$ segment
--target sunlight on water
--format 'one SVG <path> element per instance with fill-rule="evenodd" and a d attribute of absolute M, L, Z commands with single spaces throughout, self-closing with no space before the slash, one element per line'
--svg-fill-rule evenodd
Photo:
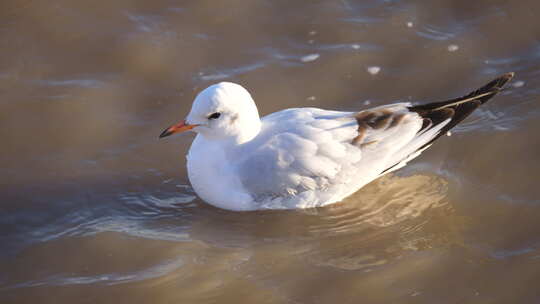
<path fill-rule="evenodd" d="M 537 303 L 540 263 L 539 139 L 540 49 L 538 42 L 538 1 L 350 1 L 200 1 L 172 3 L 168 1 L 124 1 L 88 3 L 59 0 L 40 2 L 8 1 L 2 4 L 0 83 L 0 135 L 2 139 L 0 195 L 0 303 L 473 303 Z M 186 175 L 185 156 L 194 136 L 188 134 L 160 142 L 157 137 L 164 127 L 185 118 L 195 95 L 203 88 L 218 81 L 236 81 L 250 90 L 262 116 L 284 108 L 304 106 L 353 111 L 398 101 L 420 103 L 445 100 L 466 94 L 499 74 L 516 71 L 515 80 L 491 102 L 483 106 L 405 168 L 380 178 L 340 203 L 322 208 L 290 211 L 279 210 L 238 213 L 213 208 L 197 198 Z"/>

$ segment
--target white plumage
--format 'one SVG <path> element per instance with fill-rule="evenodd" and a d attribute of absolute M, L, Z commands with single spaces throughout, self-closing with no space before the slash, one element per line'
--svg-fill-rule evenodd
<path fill-rule="evenodd" d="M 497 93 L 513 75 L 507 74 L 461 99 L 417 107 L 407 103 L 398 103 L 374 108 L 359 112 L 341 112 L 310 108 L 287 109 L 259 118 L 257 109 L 249 93 L 240 85 L 224 82 L 209 87 L 198 95 L 185 121 L 164 131 L 161 137 L 189 129 L 198 133 L 189 151 L 187 162 L 189 178 L 195 191 L 203 200 L 217 207 L 237 211 L 267 209 L 318 207 L 338 202 L 381 175 L 401 167 L 409 160 L 419 155 L 434 139 L 464 118 L 478 106 Z M 465 104 L 463 98 L 470 98 Z"/>

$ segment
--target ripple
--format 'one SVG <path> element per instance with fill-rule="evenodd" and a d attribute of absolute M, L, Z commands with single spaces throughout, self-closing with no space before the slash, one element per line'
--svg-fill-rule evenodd
<path fill-rule="evenodd" d="M 382 47 L 374 44 L 368 43 L 347 43 L 345 44 L 320 44 L 316 46 L 315 45 L 316 49 L 321 50 L 327 51 L 340 50 L 346 50 L 344 51 L 352 50 L 371 51 L 375 51 L 382 50 Z"/>
<path fill-rule="evenodd" d="M 513 250 L 496 250 L 491 252 L 490 255 L 495 258 L 498 259 L 505 259 L 523 255 L 531 253 L 538 251 L 538 248 L 532 247 L 524 247 L 526 248 L 522 248 Z"/>
<path fill-rule="evenodd" d="M 69 285 L 92 284 L 98 284 L 111 285 L 122 284 L 141 281 L 164 276 L 180 268 L 184 265 L 183 259 L 179 258 L 169 260 L 139 271 L 120 273 L 109 273 L 90 276 L 78 276 L 56 275 L 40 280 L 34 280 L 5 287 L 2 290 L 27 287 L 48 286 L 62 286 Z"/>
<path fill-rule="evenodd" d="M 127 6 L 96 1 L 92 7 L 73 1 L 68 5 L 41 5 L 32 0 L 12 14 L 0 31 L 5 35 L 0 80 L 6 112 L 4 180 L 8 182 L 2 189 L 0 288 L 42 286 L 1 292 L 5 302 L 76 302 L 89 293 L 98 302 L 159 302 L 168 303 L 223 302 L 273 303 L 282 302 L 405 302 L 413 297 L 420 303 L 442 297 L 451 303 L 475 298 L 477 303 L 514 296 L 509 290 L 517 286 L 521 302 L 535 302 L 535 267 L 540 257 L 538 233 L 537 146 L 540 47 L 534 15 L 528 14 L 537 2 L 529 1 L 529 7 L 513 3 L 469 4 L 452 1 L 414 2 L 386 0 L 364 1 L 311 1 L 238 1 L 234 6 L 211 1 L 161 1 Z M 478 76 L 485 80 L 507 71 L 516 71 L 516 81 L 457 128 L 454 132 L 489 131 L 495 134 L 476 134 L 439 143 L 408 167 L 371 183 L 343 202 L 317 209 L 236 213 L 220 210 L 203 203 L 187 184 L 183 161 L 170 166 L 168 148 L 185 151 L 187 138 L 154 147 L 155 134 L 162 124 L 177 115 L 161 111 L 174 106 L 186 113 L 191 101 L 179 101 L 207 82 L 238 78 L 260 89 L 260 113 L 308 104 L 327 109 L 343 108 L 364 101 L 373 105 L 408 94 L 432 95 L 447 82 Z M 427 82 L 437 70 L 452 69 L 430 86 Z M 375 77 L 365 72 L 369 66 L 383 67 Z M 489 153 L 468 144 L 483 140 Z M 501 288 L 500 277 L 506 277 L 510 288 Z M 41 126 L 38 133 L 24 130 L 31 125 Z M 274 80 L 280 90 L 267 87 Z M 448 285 L 454 292 L 448 296 Z"/>
<path fill-rule="evenodd" d="M 137 30 L 148 33 L 158 31 L 162 28 L 163 24 L 163 18 L 159 16 L 155 15 L 138 15 L 130 13 L 126 13 L 130 21 L 132 21 L 136 26 Z"/>
<path fill-rule="evenodd" d="M 175 211 L 180 206 L 187 206 L 196 199 L 195 194 L 191 191 L 187 193 L 179 192 L 165 192 L 143 193 L 131 192 L 123 193 L 118 195 L 118 200 L 125 202 L 128 207 L 135 213 L 144 213 L 147 215 L 154 215 L 158 216 L 171 211 Z"/>
<path fill-rule="evenodd" d="M 383 18 L 372 17 L 364 16 L 354 16 L 356 17 L 345 18 L 340 20 L 350 23 L 366 24 L 370 24 L 383 22 L 386 20 Z"/>
<path fill-rule="evenodd" d="M 320 56 L 320 54 L 315 53 L 313 54 L 309 54 L 301 57 L 300 60 L 301 61 L 305 63 L 307 62 L 311 62 L 317 60 Z"/>
<path fill-rule="evenodd" d="M 78 192 L 71 197 L 67 196 L 57 201 L 50 199 L 55 204 L 48 204 L 47 212 L 37 212 L 30 210 L 21 209 L 16 212 L 12 212 L 0 218 L 0 225 L 10 225 L 17 222 L 17 231 L 7 238 L 3 238 L 5 249 L 2 254 L 15 254 L 33 244 L 48 242 L 62 238 L 92 235 L 102 232 L 113 231 L 142 238 L 178 241 L 185 241 L 190 237 L 185 233 L 189 224 L 185 221 L 191 215 L 182 211 L 197 206 L 195 202 L 196 197 L 190 187 L 182 184 L 169 183 L 151 191 L 147 190 L 138 192 L 88 194 Z M 176 222 L 166 223 L 171 220 Z"/>
<path fill-rule="evenodd" d="M 487 107 L 479 107 L 474 113 L 471 119 L 461 123 L 452 129 L 452 133 L 458 133 L 476 131 L 485 131 L 489 130 L 506 131 L 518 129 L 520 122 L 528 119 L 532 115 L 536 116 L 538 114 L 534 112 L 527 113 L 524 115 L 512 115 L 513 109 L 507 109 L 503 112 L 493 110 Z"/>
<path fill-rule="evenodd" d="M 426 38 L 431 40 L 444 41 L 455 38 L 460 31 L 464 30 L 458 26 L 454 26 L 454 29 L 448 30 L 450 29 L 443 29 L 435 26 L 429 25 L 423 25 L 420 29 L 416 31 L 416 34 L 421 37 Z"/>
<path fill-rule="evenodd" d="M 263 67 L 267 64 L 261 63 L 256 63 L 243 66 L 232 68 L 215 71 L 205 71 L 199 73 L 198 78 L 204 81 L 212 81 L 221 80 L 240 75 Z"/>
<path fill-rule="evenodd" d="M 51 79 L 53 80 L 40 80 L 35 82 L 38 84 L 48 86 L 64 86 L 90 88 L 94 89 L 102 87 L 106 84 L 105 83 L 99 80 L 93 79 L 75 79 L 57 80 Z"/>
<path fill-rule="evenodd" d="M 81 229 L 78 230 L 77 236 L 86 236 L 104 232 L 116 232 L 121 233 L 135 237 L 146 239 L 170 241 L 187 241 L 191 240 L 190 235 L 186 232 L 190 225 L 178 223 L 167 225 L 160 224 L 155 227 L 152 227 L 152 222 L 148 222 L 122 217 L 110 217 L 108 218 L 103 218 L 90 222 L 83 227 L 88 233 L 80 234 Z"/>

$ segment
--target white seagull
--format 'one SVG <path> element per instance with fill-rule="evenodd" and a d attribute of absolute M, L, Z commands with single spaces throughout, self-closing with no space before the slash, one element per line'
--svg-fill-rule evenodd
<path fill-rule="evenodd" d="M 249 92 L 238 84 L 223 82 L 210 86 L 198 94 L 186 119 L 168 128 L 159 137 L 189 130 L 197 133 L 187 156 L 187 166 L 189 179 L 196 193 L 206 202 L 220 208 L 237 211 L 268 209 L 291 209 L 319 207 L 339 202 L 376 178 L 400 168 L 431 145 L 434 140 L 445 134 L 478 107 L 498 93 L 514 74 L 507 73 L 466 96 L 446 101 L 413 106 L 410 102 L 396 103 L 355 112 L 332 111 L 315 108 L 293 108 L 280 111 L 260 118 L 255 104 Z"/>

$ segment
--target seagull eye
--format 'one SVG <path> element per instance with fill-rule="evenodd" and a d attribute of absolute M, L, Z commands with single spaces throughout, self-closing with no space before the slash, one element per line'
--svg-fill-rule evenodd
<path fill-rule="evenodd" d="M 221 113 L 217 112 L 215 113 L 214 113 L 209 116 L 208 115 L 208 119 L 210 119 L 210 120 L 219 118 L 221 115 Z"/>

